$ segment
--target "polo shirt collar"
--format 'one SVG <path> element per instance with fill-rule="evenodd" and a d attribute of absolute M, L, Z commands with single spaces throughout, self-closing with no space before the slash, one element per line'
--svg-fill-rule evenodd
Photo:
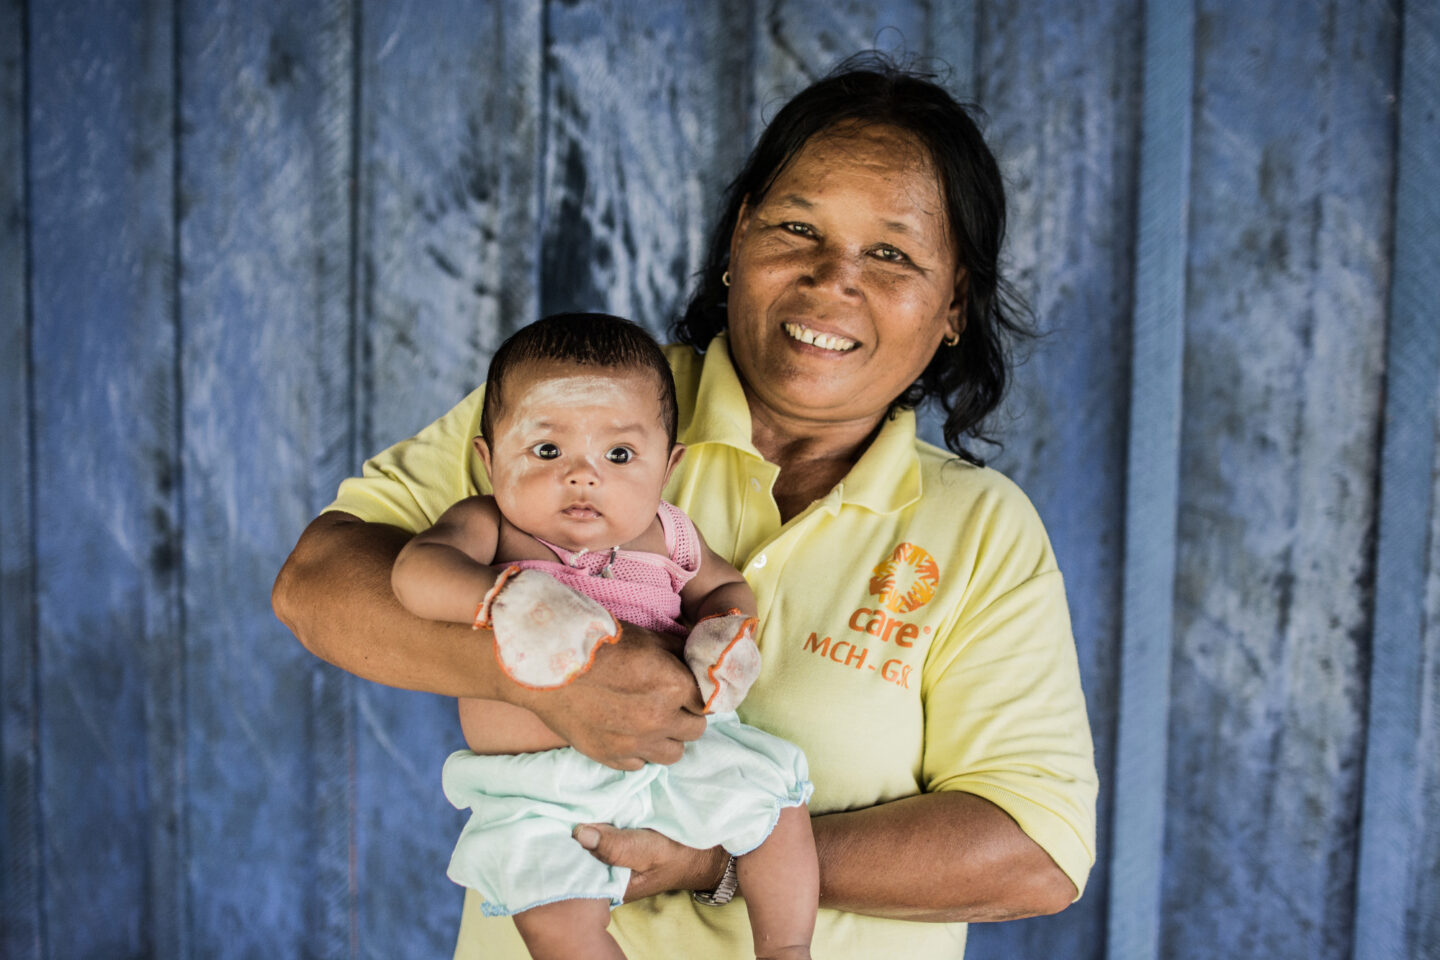
<path fill-rule="evenodd" d="M 691 422 L 678 439 L 685 444 L 719 443 L 729 445 L 758 458 L 760 454 L 753 444 L 750 413 L 743 389 L 728 352 L 728 338 L 722 333 L 712 339 L 705 352 Z"/>
<path fill-rule="evenodd" d="M 916 449 L 916 424 L 914 410 L 903 410 L 883 419 L 879 432 L 860 459 L 838 486 L 842 502 L 860 505 L 878 513 L 891 513 L 902 509 L 920 498 L 922 491 L 920 460 Z"/>
<path fill-rule="evenodd" d="M 893 513 L 917 501 L 922 493 L 921 468 L 916 446 L 916 423 L 914 410 L 903 410 L 882 421 L 881 428 L 861 458 L 836 487 L 841 503 L 858 505 L 879 513 Z M 748 404 L 728 351 L 728 338 L 722 333 L 712 340 L 705 353 L 692 420 L 680 439 L 685 444 L 724 443 L 758 458 L 761 453 L 754 447 Z"/>

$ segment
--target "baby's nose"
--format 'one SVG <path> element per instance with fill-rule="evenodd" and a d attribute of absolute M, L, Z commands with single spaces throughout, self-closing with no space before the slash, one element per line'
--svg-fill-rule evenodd
<path fill-rule="evenodd" d="M 572 463 L 566 473 L 565 479 L 568 484 L 574 486 L 595 486 L 598 482 L 598 473 L 588 460 L 577 460 Z"/>

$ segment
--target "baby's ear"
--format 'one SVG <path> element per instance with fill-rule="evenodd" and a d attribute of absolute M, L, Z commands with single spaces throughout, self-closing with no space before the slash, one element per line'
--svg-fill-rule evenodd
<path fill-rule="evenodd" d="M 481 460 L 487 475 L 493 481 L 493 473 L 491 466 L 490 450 L 488 444 L 483 436 L 475 436 L 472 441 L 474 448 Z"/>
<path fill-rule="evenodd" d="M 669 460 L 665 474 L 665 482 L 668 482 L 673 471 L 683 457 L 686 449 L 685 445 L 677 442 L 673 446 L 669 456 Z"/>

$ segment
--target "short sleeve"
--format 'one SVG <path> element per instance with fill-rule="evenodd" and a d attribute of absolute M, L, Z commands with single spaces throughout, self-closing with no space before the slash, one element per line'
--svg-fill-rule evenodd
<path fill-rule="evenodd" d="M 412 437 L 396 444 L 364 462 L 361 475 L 342 481 L 335 499 L 324 511 L 343 511 L 368 522 L 391 524 L 415 533 L 430 527 L 451 504 L 477 493 L 489 493 L 488 481 L 471 440 L 478 435 L 483 387 L 475 390 L 450 411 Z"/>
<path fill-rule="evenodd" d="M 967 605 L 946 635 L 932 647 L 921 676 L 926 728 L 921 781 L 925 791 L 958 791 L 978 795 L 1003 809 L 1046 851 L 1082 893 L 1095 857 L 1095 810 L 1097 783 L 1092 743 L 1061 573 L 1055 569 L 1038 517 L 1018 547 L 1006 550 L 1004 561 L 972 591 L 973 606 Z"/>

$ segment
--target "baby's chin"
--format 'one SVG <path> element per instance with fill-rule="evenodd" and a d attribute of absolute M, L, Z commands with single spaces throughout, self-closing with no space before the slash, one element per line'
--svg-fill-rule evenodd
<path fill-rule="evenodd" d="M 613 524 L 608 516 L 592 519 L 572 519 L 557 525 L 547 532 L 525 531 L 532 535 L 561 547 L 571 552 L 583 550 L 593 552 L 626 546 L 643 535 L 655 518 L 649 518 L 643 523 L 632 522 L 622 525 Z"/>

